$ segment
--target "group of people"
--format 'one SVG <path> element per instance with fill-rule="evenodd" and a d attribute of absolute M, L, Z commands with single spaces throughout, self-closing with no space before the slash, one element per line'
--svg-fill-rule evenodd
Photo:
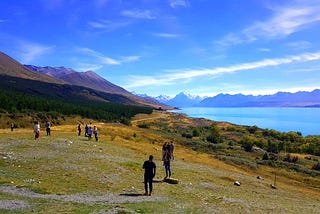
<path fill-rule="evenodd" d="M 95 125 L 93 128 L 93 131 L 90 125 L 89 127 L 86 123 L 85 130 L 85 137 L 89 137 L 88 138 L 90 141 L 92 137 L 92 134 L 94 134 L 95 140 L 98 141 L 98 129 Z M 34 132 L 35 140 L 39 140 L 40 138 L 40 125 L 38 121 L 37 120 L 34 124 Z M 48 120 L 45 125 L 46 132 L 47 136 L 50 136 L 51 134 L 51 124 Z M 81 124 L 79 124 L 78 127 L 78 134 L 80 137 L 81 133 Z M 11 131 L 13 131 L 14 125 L 12 122 L 11 127 Z"/>
<path fill-rule="evenodd" d="M 37 120 L 34 124 L 34 132 L 35 140 L 39 140 L 40 138 L 40 125 L 38 121 Z M 46 131 L 47 136 L 50 136 L 51 134 L 51 124 L 48 120 L 45 125 Z"/>
<path fill-rule="evenodd" d="M 150 155 L 148 160 L 144 162 L 143 166 L 144 172 L 144 182 L 145 194 L 143 195 L 148 195 L 149 197 L 152 193 L 153 187 L 153 178 L 155 177 L 156 173 L 156 165 L 153 160 L 153 155 Z M 166 142 L 163 144 L 162 149 L 162 157 L 163 165 L 165 169 L 165 175 L 164 180 L 171 177 L 171 160 L 174 160 L 174 154 L 173 156 L 174 149 L 174 145 L 172 140 L 170 143 Z M 96 142 L 97 140 L 98 142 L 98 130 L 96 126 L 94 126 L 92 131 L 92 129 L 90 125 L 89 127 L 86 123 L 85 128 L 85 137 L 88 137 L 89 141 L 92 137 L 92 133 L 94 134 Z M 40 136 L 40 126 L 39 122 L 35 122 L 34 127 L 35 140 L 39 140 Z M 47 136 L 51 136 L 51 124 L 50 122 L 46 122 L 45 126 L 47 134 Z M 78 135 L 81 136 L 81 124 L 78 124 Z M 149 186 L 149 191 L 148 189 Z"/>
<path fill-rule="evenodd" d="M 149 197 L 152 193 L 153 187 L 153 178 L 155 177 L 156 173 L 156 165 L 153 161 L 153 155 L 150 155 L 148 160 L 144 162 L 143 166 L 144 172 L 144 185 L 145 191 L 144 195 L 148 195 Z M 165 168 L 165 172 L 166 176 L 165 176 L 164 180 L 171 177 L 171 160 L 174 160 L 174 154 L 173 156 L 174 149 L 174 145 L 172 140 L 170 143 L 166 142 L 163 144 L 162 149 L 162 158 L 163 164 Z M 148 189 L 149 186 L 149 191 Z"/>
<path fill-rule="evenodd" d="M 92 134 L 94 134 L 95 140 L 98 141 L 98 129 L 95 125 L 93 128 L 93 131 L 90 125 L 89 127 L 87 123 L 85 126 L 85 131 L 84 135 L 86 138 L 87 136 L 90 141 L 92 137 Z M 81 124 L 78 124 L 78 136 L 81 136 Z"/>

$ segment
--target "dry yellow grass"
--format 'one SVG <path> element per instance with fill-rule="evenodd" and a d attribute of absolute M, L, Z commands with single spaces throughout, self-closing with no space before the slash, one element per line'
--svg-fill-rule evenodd
<path fill-rule="evenodd" d="M 122 193 L 143 193 L 142 177 L 143 173 L 141 166 L 150 154 L 154 154 L 157 167 L 157 180 L 161 180 L 164 175 L 161 159 L 161 150 L 163 142 L 172 138 L 147 129 L 138 128 L 135 123 L 131 127 L 116 123 L 100 123 L 96 121 L 90 121 L 99 128 L 99 142 L 89 141 L 85 138 L 77 136 L 77 121 L 90 122 L 77 118 L 72 120 L 72 125 L 68 124 L 52 127 L 52 137 L 46 137 L 42 127 L 40 144 L 35 144 L 32 129 L 17 129 L 12 132 L 8 129 L 0 129 L 0 154 L 14 153 L 18 158 L 14 165 L 21 164 L 20 168 L 12 168 L 12 163 L 6 162 L 2 159 L 0 172 L 8 172 L 1 180 L 2 185 L 21 186 L 49 194 L 60 194 L 67 195 L 76 193 L 97 194 L 112 193 L 118 196 Z M 95 203 L 91 205 L 84 203 L 70 203 L 55 201 L 48 199 L 43 200 L 20 196 L 21 200 L 28 201 L 36 212 L 43 213 L 53 213 L 65 210 L 70 210 L 66 213 L 90 213 L 94 211 L 105 211 L 119 205 L 129 211 L 134 211 L 142 213 L 284 213 L 317 213 L 320 208 L 320 190 L 298 181 L 309 177 L 295 173 L 264 166 L 259 167 L 255 170 L 242 168 L 227 164 L 208 154 L 195 151 L 175 143 L 175 159 L 172 163 L 173 177 L 179 179 L 180 183 L 176 185 L 170 185 L 162 183 L 155 183 L 154 197 L 155 201 L 108 204 Z M 151 115 L 139 115 L 133 120 L 170 120 L 170 114 L 157 112 Z M 28 184 L 23 181 L 30 177 L 39 179 L 43 182 L 36 184 Z M 0 192 L 0 200 L 10 200 L 17 196 Z M 275 171 L 277 175 L 276 189 L 270 188 L 269 184 L 273 183 Z M 19 172 L 22 178 L 7 176 L 12 172 Z M 28 208 L 12 212 L 32 213 L 32 209 Z M 184 118 L 180 123 L 192 124 L 189 118 Z M 236 180 L 241 181 L 241 186 L 237 187 L 232 184 Z M 264 180 L 255 179 L 257 175 L 263 176 Z M 25 163 L 35 163 L 32 167 Z M 289 179 L 290 175 L 296 179 Z M 66 169 L 70 170 L 67 174 Z"/>

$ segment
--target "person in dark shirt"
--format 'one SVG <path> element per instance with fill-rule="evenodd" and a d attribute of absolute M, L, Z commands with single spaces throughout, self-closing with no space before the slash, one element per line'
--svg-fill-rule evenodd
<path fill-rule="evenodd" d="M 78 136 L 82 135 L 81 134 L 81 124 L 78 124 Z"/>
<path fill-rule="evenodd" d="M 143 165 L 143 169 L 145 170 L 144 175 L 144 179 L 145 195 L 151 196 L 151 195 L 153 188 L 153 178 L 155 177 L 156 171 L 156 165 L 153 161 L 153 157 L 151 154 L 149 157 L 149 160 L 145 161 Z M 148 190 L 148 182 L 149 184 L 149 193 Z"/>

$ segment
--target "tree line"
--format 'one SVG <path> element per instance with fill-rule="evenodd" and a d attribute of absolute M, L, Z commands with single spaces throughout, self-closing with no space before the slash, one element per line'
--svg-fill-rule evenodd
<path fill-rule="evenodd" d="M 5 113 L 19 113 L 38 112 L 42 112 L 45 114 L 50 114 L 58 116 L 68 116 L 79 115 L 83 117 L 88 118 L 107 121 L 126 121 L 130 118 L 139 113 L 149 114 L 153 112 L 151 107 L 128 105 L 113 103 L 92 102 L 76 101 L 72 101 L 68 102 L 61 100 L 46 98 L 39 97 L 31 95 L 19 93 L 3 91 L 0 91 L 0 112 Z"/>

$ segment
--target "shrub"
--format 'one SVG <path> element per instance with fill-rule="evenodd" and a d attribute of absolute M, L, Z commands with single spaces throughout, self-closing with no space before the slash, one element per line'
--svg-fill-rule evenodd
<path fill-rule="evenodd" d="M 251 134 L 253 134 L 257 131 L 258 127 L 256 126 L 251 126 L 247 128 L 248 132 Z"/>
<path fill-rule="evenodd" d="M 319 170 L 320 172 L 320 162 L 318 162 L 314 165 L 313 165 L 312 169 L 315 170 Z"/>
<path fill-rule="evenodd" d="M 191 134 L 187 133 L 182 133 L 182 135 L 180 136 L 184 137 L 188 139 L 192 139 L 193 136 Z"/>
<path fill-rule="evenodd" d="M 144 123 L 140 124 L 138 124 L 138 127 L 141 128 L 147 128 L 145 129 L 149 128 L 149 125 Z"/>
<path fill-rule="evenodd" d="M 283 160 L 283 161 L 291 163 L 296 163 L 298 161 L 298 157 L 297 156 L 291 157 L 292 156 L 288 153 Z"/>
<path fill-rule="evenodd" d="M 222 143 L 222 139 L 220 135 L 220 133 L 218 127 L 214 124 L 212 124 L 210 128 L 210 132 L 209 136 L 207 136 L 206 140 L 210 142 L 215 144 L 220 143 Z"/>
<path fill-rule="evenodd" d="M 200 135 L 200 130 L 198 128 L 194 128 L 192 132 L 193 137 L 199 137 Z"/>
<path fill-rule="evenodd" d="M 270 160 L 270 158 L 269 153 L 265 152 L 263 156 L 262 160 Z"/>

